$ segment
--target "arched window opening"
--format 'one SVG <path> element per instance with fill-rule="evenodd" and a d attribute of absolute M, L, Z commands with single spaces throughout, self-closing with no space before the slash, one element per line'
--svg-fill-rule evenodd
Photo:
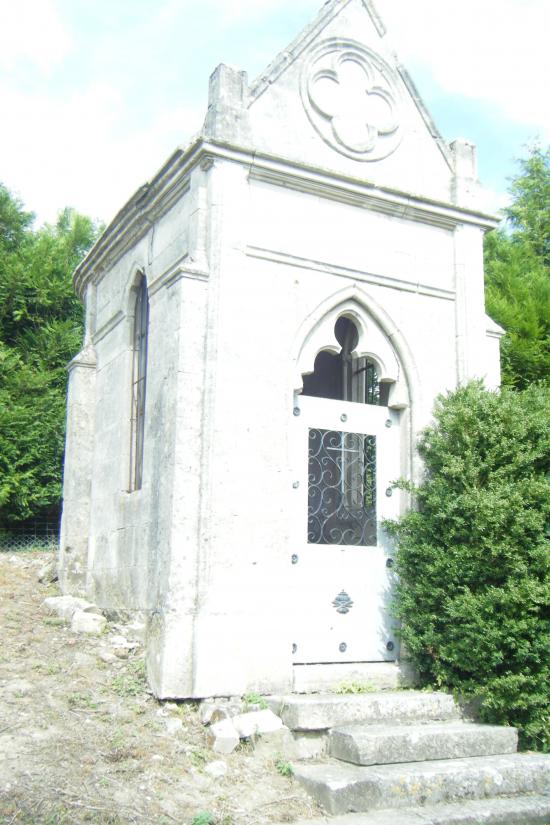
<path fill-rule="evenodd" d="M 135 305 L 133 336 L 132 391 L 131 414 L 130 486 L 130 491 L 138 490 L 142 487 L 143 473 L 144 431 L 145 417 L 145 400 L 146 390 L 149 307 L 146 277 L 142 275 L 138 284 Z"/>
<path fill-rule="evenodd" d="M 322 350 L 315 359 L 314 372 L 303 377 L 302 395 L 375 405 L 387 406 L 389 395 L 389 384 L 380 383 L 374 362 L 366 357 L 352 357 L 352 353 L 356 347 L 359 339 L 358 329 L 352 321 L 344 316 L 336 321 L 334 332 L 341 349 L 340 353 L 336 355 Z"/>

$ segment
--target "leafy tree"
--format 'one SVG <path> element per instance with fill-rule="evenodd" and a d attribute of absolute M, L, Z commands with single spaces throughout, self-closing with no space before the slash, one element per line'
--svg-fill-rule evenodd
<path fill-rule="evenodd" d="M 386 525 L 398 542 L 396 611 L 402 622 L 402 638 L 424 684 L 452 689 L 467 697 L 482 697 L 481 717 L 487 722 L 517 725 L 523 745 L 550 750 L 550 577 L 550 388 L 534 385 L 521 393 L 506 388 L 499 394 L 484 390 L 481 383 L 475 382 L 437 400 L 434 425 L 424 432 L 419 449 L 425 464 L 425 480 L 413 493 L 417 506 L 398 521 Z"/>
<path fill-rule="evenodd" d="M 521 174 L 513 179 L 510 191 L 513 197 L 512 205 L 506 210 L 506 214 L 515 232 L 515 240 L 522 240 L 530 246 L 533 252 L 545 266 L 550 266 L 550 146 L 544 152 L 540 146 L 535 146 L 527 159 L 520 160 Z"/>
<path fill-rule="evenodd" d="M 513 197 L 512 205 L 506 210 L 510 231 L 502 229 L 487 236 L 485 247 L 486 301 L 488 313 L 507 331 L 501 345 L 503 384 L 521 389 L 536 381 L 550 382 L 550 148 L 544 152 L 536 146 L 526 160 L 521 161 L 521 173 L 513 180 L 510 191 Z"/>
<path fill-rule="evenodd" d="M 57 516 L 61 490 L 61 470 L 64 442 L 66 375 L 66 364 L 79 348 L 82 336 L 82 308 L 72 288 L 71 272 L 98 235 L 98 229 L 91 220 L 68 209 L 62 210 L 54 227 L 48 225 L 36 231 L 32 229 L 33 214 L 24 211 L 22 204 L 0 184 L 0 525 L 7 525 L 33 517 Z"/>

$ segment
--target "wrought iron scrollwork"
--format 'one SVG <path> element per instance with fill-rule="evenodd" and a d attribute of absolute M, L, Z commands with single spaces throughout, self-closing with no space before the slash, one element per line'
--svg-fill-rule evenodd
<path fill-rule="evenodd" d="M 316 429 L 309 429 L 308 495 L 308 543 L 366 546 L 373 546 L 377 544 L 376 525 L 376 437 L 364 434 Z"/>

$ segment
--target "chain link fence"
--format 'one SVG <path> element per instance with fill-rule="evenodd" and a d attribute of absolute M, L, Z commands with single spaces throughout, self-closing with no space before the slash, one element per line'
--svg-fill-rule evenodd
<path fill-rule="evenodd" d="M 57 551 L 59 544 L 59 531 L 57 525 L 46 523 L 38 523 L 33 525 L 14 528 L 0 528 L 0 552 L 12 552 L 37 550 L 52 551 Z"/>

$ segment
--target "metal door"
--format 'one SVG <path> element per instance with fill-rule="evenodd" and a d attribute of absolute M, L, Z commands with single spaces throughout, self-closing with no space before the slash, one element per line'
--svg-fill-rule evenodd
<path fill-rule="evenodd" d="M 293 425 L 294 479 L 293 536 L 291 562 L 293 610 L 292 647 L 294 663 L 393 661 L 396 657 L 395 622 L 389 613 L 393 573 L 392 547 L 382 525 L 383 519 L 398 516 L 398 493 L 390 486 L 399 476 L 399 413 L 380 406 L 301 396 L 295 408 Z"/>

